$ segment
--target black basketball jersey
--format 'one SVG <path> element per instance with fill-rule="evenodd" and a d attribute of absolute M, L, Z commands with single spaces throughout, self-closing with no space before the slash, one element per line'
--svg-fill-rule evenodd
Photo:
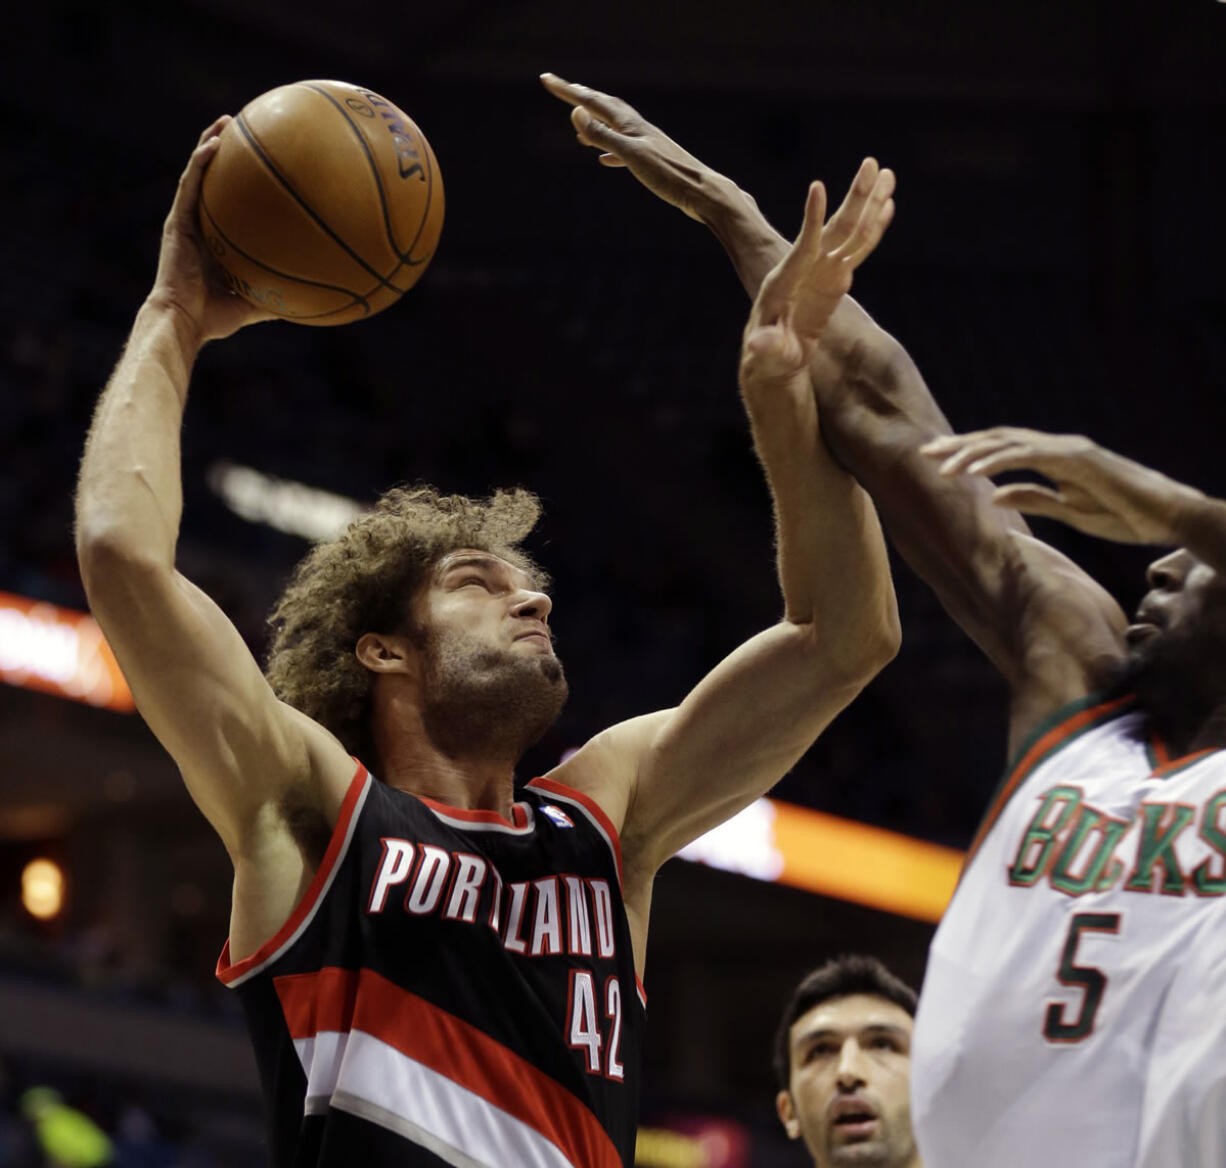
<path fill-rule="evenodd" d="M 253 955 L 231 965 L 226 944 L 217 976 L 240 995 L 251 1030 L 268 1112 L 270 1154 L 273 1168 L 415 1168 L 427 1165 L 501 1168 L 620 1168 L 633 1162 L 645 996 L 635 977 L 630 934 L 622 900 L 620 846 L 615 828 L 591 798 L 550 779 L 536 779 L 520 791 L 510 821 L 490 812 L 464 811 L 385 786 L 359 765 L 336 822 L 326 854 L 305 896 L 280 931 Z"/>

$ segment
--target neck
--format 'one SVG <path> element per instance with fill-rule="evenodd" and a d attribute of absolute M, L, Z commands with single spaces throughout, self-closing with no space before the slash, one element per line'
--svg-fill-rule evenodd
<path fill-rule="evenodd" d="M 378 756 L 379 778 L 387 785 L 464 810 L 487 810 L 509 819 L 514 798 L 514 774 L 519 752 L 509 742 L 475 741 L 461 748 L 432 734 L 420 705 L 408 693 L 376 694 L 374 705 L 374 739 Z"/>
<path fill-rule="evenodd" d="M 1226 747 L 1226 665 L 1219 666 L 1216 656 L 1200 646 L 1180 638 L 1161 641 L 1146 655 L 1131 657 L 1122 668 L 1117 683 L 1119 692 L 1130 691 L 1136 695 L 1154 730 L 1176 758 L 1202 749 Z"/>
<path fill-rule="evenodd" d="M 1174 757 L 1180 757 L 1207 749 L 1220 749 L 1226 746 L 1226 700 L 1213 706 L 1206 711 L 1172 706 L 1164 709 L 1147 707 L 1156 731 Z"/>

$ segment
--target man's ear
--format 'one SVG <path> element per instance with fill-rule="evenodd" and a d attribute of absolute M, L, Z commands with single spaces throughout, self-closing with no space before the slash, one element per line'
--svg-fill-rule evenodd
<path fill-rule="evenodd" d="M 355 654 L 363 666 L 375 673 L 403 673 L 412 671 L 415 667 L 416 651 L 408 637 L 402 634 L 389 634 L 366 632 L 358 640 L 355 647 Z"/>
<path fill-rule="evenodd" d="M 782 1123 L 789 1138 L 793 1140 L 800 1138 L 801 1132 L 799 1123 L 796 1117 L 794 1104 L 789 1091 L 780 1089 L 776 1097 L 776 1107 L 779 1118 Z"/>

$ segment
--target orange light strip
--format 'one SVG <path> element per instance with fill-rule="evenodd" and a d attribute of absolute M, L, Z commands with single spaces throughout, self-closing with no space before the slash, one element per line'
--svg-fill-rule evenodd
<path fill-rule="evenodd" d="M 90 615 L 0 591 L 0 681 L 123 712 L 132 712 L 136 706 L 122 673 L 96 622 Z"/>
<path fill-rule="evenodd" d="M 938 922 L 955 888 L 965 856 L 960 851 L 868 825 L 771 799 L 761 799 L 682 850 L 679 857 L 767 881 L 783 883 L 803 889 L 930 922 Z"/>
<path fill-rule="evenodd" d="M 778 879 L 786 884 L 925 921 L 939 922 L 956 886 L 964 856 L 959 850 L 786 803 L 771 801 L 775 810 L 774 841 L 784 863 Z"/>

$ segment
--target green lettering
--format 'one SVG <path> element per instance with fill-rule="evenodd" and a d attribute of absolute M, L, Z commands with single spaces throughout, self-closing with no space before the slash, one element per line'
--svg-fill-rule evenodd
<path fill-rule="evenodd" d="M 1218 823 L 1221 809 L 1226 803 L 1226 789 L 1216 793 L 1205 805 L 1199 831 L 1200 836 L 1219 856 L 1226 857 L 1226 833 Z M 1206 859 L 1193 871 L 1193 883 L 1198 894 L 1205 896 L 1218 896 L 1226 894 L 1226 864 L 1218 874 L 1211 873 L 1212 859 Z"/>
<path fill-rule="evenodd" d="M 1184 877 L 1174 849 L 1175 840 L 1194 818 L 1195 808 L 1182 804 L 1143 803 L 1141 807 L 1142 817 L 1142 831 L 1136 866 L 1125 886 L 1128 891 L 1152 892 L 1154 866 L 1160 863 L 1163 870 L 1160 892 L 1182 895 L 1185 889 Z"/>
<path fill-rule="evenodd" d="M 1080 896 L 1092 890 L 1101 890 L 1111 886 L 1122 867 L 1117 861 L 1105 878 L 1104 872 L 1120 839 L 1128 829 L 1128 822 L 1109 816 L 1089 805 L 1082 805 L 1077 820 L 1054 864 L 1050 884 L 1069 895 Z M 1094 832 L 1099 832 L 1099 839 L 1080 876 L 1073 876 L 1072 870 L 1085 841 Z"/>
<path fill-rule="evenodd" d="M 1058 834 L 1066 824 L 1075 809 L 1080 805 L 1081 793 L 1079 788 L 1068 786 L 1056 786 L 1046 793 L 1020 844 L 1017 854 L 1009 870 L 1010 883 L 1027 886 L 1033 885 L 1044 870 Z"/>

